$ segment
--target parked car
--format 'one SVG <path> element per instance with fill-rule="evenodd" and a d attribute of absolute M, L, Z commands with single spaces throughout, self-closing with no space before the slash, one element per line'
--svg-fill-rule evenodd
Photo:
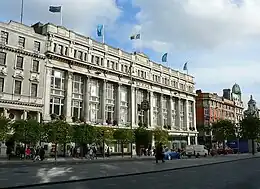
<path fill-rule="evenodd" d="M 224 149 L 222 148 L 221 148 L 217 150 L 217 154 L 221 155 L 222 154 L 226 155 L 229 154 L 234 154 L 234 153 L 233 149 L 229 148 Z"/>
<path fill-rule="evenodd" d="M 181 159 L 180 158 L 180 153 L 174 151 L 170 151 L 170 150 L 166 152 L 164 152 L 164 160 Z"/>
<path fill-rule="evenodd" d="M 186 155 L 190 158 L 192 156 L 198 157 L 202 156 L 206 157 L 208 154 L 208 148 L 207 150 L 206 146 L 202 145 L 189 145 L 187 146 L 186 147 Z"/>

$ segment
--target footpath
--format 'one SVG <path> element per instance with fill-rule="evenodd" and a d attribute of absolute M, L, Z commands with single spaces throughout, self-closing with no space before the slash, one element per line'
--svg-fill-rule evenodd
<path fill-rule="evenodd" d="M 231 155 L 212 157 L 194 159 L 188 159 L 170 160 L 163 163 L 156 164 L 154 160 L 146 161 L 119 161 L 115 162 L 104 161 L 99 163 L 77 164 L 66 164 L 62 165 L 44 164 L 39 165 L 38 167 L 34 166 L 24 166 L 13 168 L 0 168 L 0 189 L 5 188 L 5 189 L 12 188 L 18 188 L 21 186 L 27 185 L 28 187 L 33 185 L 37 188 L 43 185 L 53 184 L 63 182 L 65 183 L 72 182 L 102 179 L 103 178 L 110 178 L 129 175 L 145 174 L 148 173 L 165 171 L 170 170 L 174 170 L 192 167 L 205 166 L 221 163 L 237 161 L 239 160 L 242 161 L 247 159 L 256 158 L 260 158 L 260 153 L 253 156 L 250 154 L 245 154 L 241 155 Z"/>
<path fill-rule="evenodd" d="M 139 161 L 150 161 L 156 158 L 152 156 L 132 156 L 134 157 L 128 156 L 123 156 L 125 157 L 119 156 L 110 156 L 112 157 L 108 157 L 102 158 L 104 157 L 98 157 L 97 159 L 89 160 L 91 159 L 81 158 L 73 158 L 69 157 L 65 158 L 57 158 L 55 161 L 55 158 L 47 158 L 42 161 L 25 160 L 15 159 L 8 160 L 6 159 L 0 159 L 0 167 L 12 167 L 24 165 L 25 166 L 37 166 L 47 164 L 60 165 L 79 164 L 83 163 L 86 164 L 93 163 L 112 162 Z"/>

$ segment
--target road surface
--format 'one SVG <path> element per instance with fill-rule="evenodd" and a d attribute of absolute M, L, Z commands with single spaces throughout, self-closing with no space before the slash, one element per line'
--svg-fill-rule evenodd
<path fill-rule="evenodd" d="M 260 181 L 259 177 L 260 169 L 260 161 L 259 157 L 254 159 L 251 159 L 220 164 L 210 165 L 206 167 L 202 167 L 188 168 L 180 170 L 146 174 L 142 175 L 121 177 L 108 179 L 97 180 L 82 182 L 44 186 L 41 186 L 41 189 L 110 189 L 143 189 L 147 188 L 156 189 L 168 188 L 189 189 L 260 189 Z M 35 189 L 39 187 L 30 187 L 29 189 Z"/>
<path fill-rule="evenodd" d="M 129 174 L 134 174 L 138 173 L 156 171 L 160 171 L 164 169 L 170 169 L 202 165 L 226 161 L 231 161 L 239 159 L 250 158 L 253 156 L 251 155 L 232 155 L 234 156 L 211 157 L 195 159 L 184 159 L 178 160 L 166 161 L 166 163 L 157 165 L 154 160 L 150 161 L 114 162 L 87 164 L 60 165 L 46 164 L 40 164 L 37 166 L 32 166 L 22 165 L 11 168 L 5 167 L 0 167 L 0 189 L 9 187 L 36 184 L 55 182 L 68 181 L 78 180 L 83 179 L 88 179 L 100 177 L 115 176 Z M 260 156 L 256 155 L 256 157 L 260 157 Z"/>

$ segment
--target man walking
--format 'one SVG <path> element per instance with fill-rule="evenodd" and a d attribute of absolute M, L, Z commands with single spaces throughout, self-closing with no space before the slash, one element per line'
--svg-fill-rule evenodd
<path fill-rule="evenodd" d="M 162 143 L 159 143 L 156 147 L 156 153 L 155 155 L 156 161 L 157 164 L 159 159 L 160 160 L 161 159 L 163 163 L 165 162 L 164 159 L 163 148 Z"/>

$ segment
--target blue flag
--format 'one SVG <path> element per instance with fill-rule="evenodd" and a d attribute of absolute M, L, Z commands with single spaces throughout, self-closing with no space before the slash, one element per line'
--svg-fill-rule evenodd
<path fill-rule="evenodd" d="M 188 62 L 186 62 L 183 67 L 184 68 L 182 69 L 187 71 L 188 70 L 187 63 Z"/>
<path fill-rule="evenodd" d="M 97 36 L 99 37 L 103 36 L 103 31 L 102 33 L 103 29 L 103 25 L 99 24 L 97 27 Z"/>
<path fill-rule="evenodd" d="M 168 53 L 164 53 L 166 54 L 163 54 L 162 58 L 162 62 L 167 62 L 167 57 Z"/>
<path fill-rule="evenodd" d="M 60 13 L 61 11 L 61 6 L 50 6 L 49 9 L 50 12 L 55 13 Z"/>

